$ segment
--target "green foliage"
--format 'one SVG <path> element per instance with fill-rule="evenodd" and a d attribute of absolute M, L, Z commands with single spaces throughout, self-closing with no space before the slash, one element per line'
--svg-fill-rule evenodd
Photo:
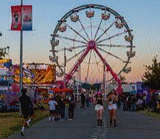
<path fill-rule="evenodd" d="M 152 59 L 153 63 L 151 66 L 149 66 L 145 65 L 146 71 L 143 76 L 142 81 L 143 81 L 145 86 L 147 86 L 152 89 L 158 89 L 159 91 L 160 87 L 160 63 L 158 63 L 156 57 L 154 57 L 153 61 Z"/>

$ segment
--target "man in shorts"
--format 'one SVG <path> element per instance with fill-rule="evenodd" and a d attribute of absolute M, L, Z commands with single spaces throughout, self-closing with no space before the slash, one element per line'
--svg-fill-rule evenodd
<path fill-rule="evenodd" d="M 49 101 L 48 105 L 49 105 L 49 111 L 50 111 L 49 121 L 51 121 L 53 119 L 54 120 L 54 117 L 56 119 L 57 117 L 56 105 L 57 105 L 57 102 L 54 100 L 54 98 L 51 98 L 51 100 Z M 51 118 L 53 118 L 51 119 Z M 53 116 L 53 117 L 52 117 Z"/>
<path fill-rule="evenodd" d="M 29 96 L 26 95 L 27 91 L 27 89 L 22 89 L 22 92 L 21 90 L 22 95 L 19 99 L 21 106 L 21 111 L 24 117 L 23 124 L 21 131 L 21 135 L 25 135 L 24 134 L 25 127 L 29 127 L 29 123 L 30 123 L 34 116 L 33 105 L 31 100 Z"/>

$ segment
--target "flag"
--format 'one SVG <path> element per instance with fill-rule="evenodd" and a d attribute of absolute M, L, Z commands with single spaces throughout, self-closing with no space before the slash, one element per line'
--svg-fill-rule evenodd
<path fill-rule="evenodd" d="M 20 31 L 21 29 L 24 30 L 32 30 L 32 5 L 24 5 L 22 6 L 11 6 L 12 19 L 11 30 Z M 22 17 L 22 22 L 21 19 L 21 15 Z"/>
<path fill-rule="evenodd" d="M 20 31 L 21 29 L 21 6 L 11 6 L 12 19 L 11 30 Z"/>
<path fill-rule="evenodd" d="M 32 30 L 32 5 L 23 5 L 22 10 L 22 30 Z"/>

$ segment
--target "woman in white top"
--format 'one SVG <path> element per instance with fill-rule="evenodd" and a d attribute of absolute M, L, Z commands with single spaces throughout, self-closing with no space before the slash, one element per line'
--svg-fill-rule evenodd
<path fill-rule="evenodd" d="M 109 111 L 110 119 L 110 126 L 112 126 L 112 121 L 114 121 L 114 127 L 116 127 L 116 116 L 117 106 L 117 102 L 118 98 L 115 90 L 113 89 L 109 94 L 107 98 L 108 107 Z"/>
<path fill-rule="evenodd" d="M 99 90 L 95 96 L 95 101 L 94 99 L 95 107 L 96 114 L 97 120 L 97 125 L 100 126 L 98 125 L 102 126 L 103 116 L 103 109 L 104 111 L 103 102 L 103 97 L 100 91 Z"/>

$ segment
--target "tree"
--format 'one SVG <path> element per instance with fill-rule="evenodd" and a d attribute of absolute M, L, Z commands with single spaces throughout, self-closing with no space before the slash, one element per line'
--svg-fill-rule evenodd
<path fill-rule="evenodd" d="M 154 57 L 153 61 L 152 59 L 153 63 L 151 66 L 149 66 L 145 65 L 146 69 L 146 71 L 143 76 L 142 78 L 142 82 L 143 81 L 145 86 L 147 86 L 152 89 L 156 89 L 160 90 L 160 61 L 158 64 L 156 57 Z"/>

